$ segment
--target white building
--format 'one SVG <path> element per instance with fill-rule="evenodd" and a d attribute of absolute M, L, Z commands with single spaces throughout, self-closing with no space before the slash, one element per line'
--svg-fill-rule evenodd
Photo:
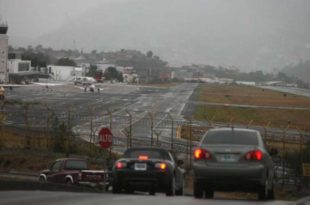
<path fill-rule="evenodd" d="M 0 22 L 0 83 L 4 83 L 8 82 L 8 69 L 7 65 L 8 55 L 8 38 L 7 34 L 8 26 L 5 24 Z"/>
<path fill-rule="evenodd" d="M 70 81 L 76 78 L 77 77 L 81 77 L 85 76 L 85 71 L 86 69 L 81 67 L 65 66 L 48 65 L 47 67 L 48 73 L 50 76 L 54 78 L 54 80 L 66 81 Z"/>
<path fill-rule="evenodd" d="M 123 67 L 122 73 L 123 77 L 125 83 L 139 83 L 139 77 L 137 73 L 136 72 L 133 67 Z"/>
<path fill-rule="evenodd" d="M 13 59 L 9 59 L 8 64 L 8 69 L 9 73 L 14 73 L 27 72 L 31 71 L 31 61 L 29 60 Z"/>

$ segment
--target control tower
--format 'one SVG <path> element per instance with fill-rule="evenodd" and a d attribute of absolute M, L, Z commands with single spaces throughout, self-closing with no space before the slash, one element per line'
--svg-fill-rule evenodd
<path fill-rule="evenodd" d="M 0 83 L 7 83 L 8 81 L 8 34 L 7 36 L 8 27 L 7 23 L 3 22 L 0 21 Z"/>

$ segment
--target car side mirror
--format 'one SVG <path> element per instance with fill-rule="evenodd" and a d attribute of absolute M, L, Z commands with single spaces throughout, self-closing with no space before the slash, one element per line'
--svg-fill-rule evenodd
<path fill-rule="evenodd" d="M 177 165 L 180 166 L 184 164 L 184 161 L 179 159 L 178 161 L 177 159 Z"/>
<path fill-rule="evenodd" d="M 278 150 L 275 148 L 271 148 L 269 153 L 270 153 L 271 156 L 277 156 L 278 154 Z"/>

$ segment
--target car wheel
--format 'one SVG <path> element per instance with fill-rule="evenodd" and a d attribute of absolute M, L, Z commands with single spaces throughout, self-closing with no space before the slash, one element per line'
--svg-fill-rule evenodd
<path fill-rule="evenodd" d="M 175 191 L 175 194 L 178 196 L 182 196 L 183 194 L 184 184 L 184 180 L 182 180 L 181 185 L 179 189 Z"/>
<path fill-rule="evenodd" d="M 112 193 L 118 194 L 116 193 L 121 193 L 122 188 L 121 187 L 119 183 L 113 183 L 112 188 Z"/>
<path fill-rule="evenodd" d="M 72 186 L 73 184 L 74 183 L 70 180 L 72 179 L 67 179 L 65 184 L 68 186 Z"/>
<path fill-rule="evenodd" d="M 134 190 L 130 187 L 126 187 L 125 189 L 125 193 L 128 194 L 133 194 L 134 192 Z"/>
<path fill-rule="evenodd" d="M 270 190 L 268 190 L 268 194 L 267 199 L 270 200 L 274 200 L 275 198 L 274 193 L 274 189 L 273 184 Z"/>
<path fill-rule="evenodd" d="M 155 195 L 156 194 L 155 189 L 151 188 L 149 192 L 149 195 Z"/>
<path fill-rule="evenodd" d="M 266 200 L 268 196 L 268 179 L 266 179 L 264 185 L 261 185 L 259 188 L 258 195 L 258 199 L 261 200 Z"/>
<path fill-rule="evenodd" d="M 168 184 L 166 192 L 166 196 L 174 196 L 175 194 L 175 178 L 174 175 L 170 183 L 171 184 Z"/>
<path fill-rule="evenodd" d="M 205 191 L 205 198 L 209 198 L 209 199 L 214 197 L 214 190 L 210 189 L 211 188 L 206 188 Z"/>
<path fill-rule="evenodd" d="M 40 176 L 39 181 L 41 183 L 46 183 L 46 181 L 44 177 L 42 176 Z"/>
<path fill-rule="evenodd" d="M 194 188 L 193 193 L 195 198 L 202 198 L 203 196 L 203 191 L 201 183 L 195 180 L 194 181 Z"/>

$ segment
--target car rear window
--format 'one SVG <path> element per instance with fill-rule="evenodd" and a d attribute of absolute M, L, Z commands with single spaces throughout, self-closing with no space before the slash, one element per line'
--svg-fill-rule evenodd
<path fill-rule="evenodd" d="M 127 150 L 124 154 L 124 158 L 139 158 L 139 156 L 146 156 L 150 159 L 158 159 L 171 160 L 168 154 L 168 153 L 165 152 L 161 150 L 157 150 L 139 149 L 134 149 L 130 150 Z"/>
<path fill-rule="evenodd" d="M 248 145 L 258 145 L 258 139 L 257 134 L 256 132 L 246 131 L 226 130 L 222 130 L 220 131 L 209 131 L 205 137 L 203 141 L 203 144 L 221 144 Z"/>
<path fill-rule="evenodd" d="M 87 165 L 86 161 L 78 160 L 69 160 L 66 162 L 65 169 L 72 170 L 83 170 L 87 169 Z"/>

